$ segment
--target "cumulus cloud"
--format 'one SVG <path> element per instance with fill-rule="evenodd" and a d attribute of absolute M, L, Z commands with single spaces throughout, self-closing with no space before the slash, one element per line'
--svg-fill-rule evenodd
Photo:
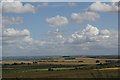
<path fill-rule="evenodd" d="M 57 16 L 51 18 L 47 18 L 46 21 L 46 22 L 50 24 L 51 27 L 61 27 L 66 26 L 69 22 L 67 18 L 66 17 L 57 15 Z"/>
<path fill-rule="evenodd" d="M 17 1 L 18 2 L 2 2 L 2 12 L 5 13 L 24 13 L 28 12 L 35 13 L 36 11 L 35 6 L 31 5 L 32 4 L 27 3 L 23 5 L 22 3 Z"/>
<path fill-rule="evenodd" d="M 4 29 L 3 32 L 2 36 L 3 40 L 3 44 L 14 44 L 21 43 L 25 41 L 25 42 L 28 41 L 28 42 L 32 40 L 32 38 L 30 38 L 30 33 L 27 29 L 21 30 L 23 31 L 12 29 L 14 28 L 6 28 L 8 29 Z"/>
<path fill-rule="evenodd" d="M 111 35 L 110 31 L 106 29 L 102 30 L 99 30 L 98 28 L 88 24 L 86 28 L 81 31 L 76 32 L 71 35 L 71 38 L 68 39 L 68 42 L 72 43 L 81 44 L 86 43 L 97 42 L 98 43 L 106 40 L 110 41 L 108 40 L 112 38 L 110 37 L 113 37 L 113 35 Z"/>
<path fill-rule="evenodd" d="M 98 35 L 99 34 L 99 30 L 97 29 L 98 28 L 88 24 L 86 28 L 84 30 L 83 28 L 82 34 L 91 35 Z"/>
<path fill-rule="evenodd" d="M 105 35 L 109 35 L 110 33 L 110 31 L 106 29 L 105 30 L 101 30 L 100 34 Z"/>
<path fill-rule="evenodd" d="M 9 55 L 12 56 L 10 55 L 14 56 L 25 55 L 30 55 L 32 53 L 33 56 L 33 53 L 39 53 L 39 55 L 41 55 L 41 51 L 44 55 L 47 51 L 47 53 L 51 51 L 55 48 L 56 45 L 57 47 L 57 44 L 61 44 L 63 39 L 62 35 L 56 35 L 56 38 L 55 39 L 51 39 L 42 41 L 43 40 L 38 41 L 33 39 L 30 37 L 30 33 L 29 30 L 26 29 L 22 30 L 17 30 L 13 28 L 5 28 L 3 31 L 2 41 L 3 47 L 3 56 L 6 56 L 4 55 L 9 56 Z M 22 53 L 24 54 L 21 54 Z"/>
<path fill-rule="evenodd" d="M 29 36 L 30 34 L 30 33 L 27 29 L 21 30 L 23 31 L 12 29 L 14 28 L 8 28 L 3 31 L 3 36 L 9 36 L 7 37 L 14 36 Z"/>
<path fill-rule="evenodd" d="M 120 7 L 119 9 L 118 4 L 117 2 L 113 2 L 109 4 L 106 3 L 96 2 L 92 4 L 88 7 L 89 12 L 90 11 L 94 11 L 105 12 L 116 12 L 120 11 Z"/>
<path fill-rule="evenodd" d="M 104 49 L 107 48 L 107 49 L 112 48 L 117 48 L 117 44 L 118 46 L 117 41 L 118 41 L 117 38 L 118 40 L 117 32 L 106 30 L 108 29 L 100 30 L 98 28 L 88 24 L 86 28 L 81 31 L 78 31 L 72 34 L 70 38 L 69 37 L 65 43 L 70 44 L 68 43 L 74 44 L 80 46 L 82 47 L 80 48 L 87 49 L 92 49 L 96 47 L 96 50 L 98 46 L 100 50 L 101 47 L 101 49 L 104 48 Z"/>
<path fill-rule="evenodd" d="M 61 35 L 57 35 L 56 38 L 63 39 L 63 36 Z"/>
<path fill-rule="evenodd" d="M 6 56 L 4 55 L 8 56 L 11 55 L 9 56 L 13 55 L 11 56 L 27 55 L 31 52 L 34 51 L 32 52 L 36 52 L 37 47 L 41 48 L 39 47 L 45 43 L 43 41 L 39 41 L 32 39 L 30 35 L 30 31 L 27 29 L 22 30 L 18 30 L 13 28 L 5 28 L 3 29 L 2 42 L 3 52 L 3 56 Z"/>
<path fill-rule="evenodd" d="M 2 24 L 11 24 L 9 25 L 18 24 L 23 24 L 23 18 L 21 17 L 14 17 L 2 16 Z"/>
<path fill-rule="evenodd" d="M 93 26 L 88 24 L 86 28 L 82 30 L 79 30 L 75 32 L 72 34 L 71 35 L 69 38 L 67 38 L 64 44 L 69 45 L 68 48 L 69 46 L 70 50 L 77 50 L 80 54 L 81 52 L 83 56 L 85 54 L 90 55 L 101 55 L 101 54 L 103 55 L 108 53 L 110 56 L 110 54 L 114 54 L 115 52 L 117 55 L 118 41 L 118 32 L 116 31 L 105 29 L 101 30 L 96 27 Z M 114 53 L 113 52 L 114 50 Z"/>
<path fill-rule="evenodd" d="M 29 30 L 26 29 L 22 30 L 16 30 L 13 28 L 5 28 L 3 29 L 2 40 L 3 53 L 3 57 L 5 54 L 6 56 L 9 55 L 13 55 L 14 57 L 13 53 L 15 53 L 15 55 L 19 55 L 21 53 L 17 53 L 20 51 L 25 49 L 30 48 L 30 45 L 32 42 L 33 41 L 31 37 L 30 39 L 30 34 Z"/>
<path fill-rule="evenodd" d="M 89 22 L 94 21 L 95 21 L 95 20 L 100 18 L 100 17 L 97 13 L 93 12 L 87 12 L 83 13 L 72 13 L 71 17 L 72 21 L 78 24 L 83 24 L 87 21 L 91 21 Z"/>
<path fill-rule="evenodd" d="M 54 36 L 56 37 L 52 38 L 54 37 L 50 38 L 37 41 L 39 40 L 36 40 L 32 39 L 30 35 L 30 31 L 26 29 L 22 30 L 18 30 L 13 28 L 7 28 L 3 29 L 3 55 L 13 55 L 13 54 L 18 56 L 19 55 L 61 55 L 65 54 L 69 55 L 73 55 L 74 52 L 74 55 L 92 55 L 96 54 L 101 55 L 109 53 L 110 54 L 116 53 L 117 55 L 117 50 L 118 42 L 117 44 L 118 39 L 118 35 L 117 31 L 110 30 L 106 29 L 101 30 L 96 27 L 89 24 L 88 24 L 85 29 L 76 31 L 69 36 L 67 37 L 63 37 L 63 34 L 61 30 L 59 29 L 54 30 L 56 31 L 50 31 L 49 34 L 55 34 Z M 24 54 L 21 54 L 22 53 Z"/>

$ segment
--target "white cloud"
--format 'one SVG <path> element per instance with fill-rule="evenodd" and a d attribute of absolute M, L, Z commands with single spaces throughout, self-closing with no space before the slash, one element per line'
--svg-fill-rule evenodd
<path fill-rule="evenodd" d="M 100 34 L 105 35 L 109 35 L 110 33 L 110 31 L 106 29 L 105 30 L 101 30 Z"/>
<path fill-rule="evenodd" d="M 96 27 L 95 27 L 91 25 L 87 25 L 87 26 L 85 29 L 81 30 L 79 30 L 70 35 L 70 37 L 63 37 L 63 34 L 60 29 L 56 29 L 55 31 L 50 31 L 50 34 L 55 34 L 54 37 L 46 39 L 40 40 L 35 40 L 30 37 L 30 31 L 26 29 L 22 30 L 17 30 L 13 28 L 7 28 L 3 29 L 3 55 L 17 55 L 15 56 L 22 55 L 34 55 L 32 56 L 39 55 L 62 55 L 66 54 L 69 55 L 73 55 L 74 52 L 74 55 L 92 55 L 97 54 L 101 55 L 106 54 L 117 54 L 117 49 L 118 45 L 117 40 L 118 42 L 118 35 L 117 31 L 109 30 L 105 29 L 101 30 Z"/>
<path fill-rule="evenodd" d="M 105 55 L 109 54 L 107 55 L 116 54 L 117 56 L 118 52 L 117 53 L 118 49 L 118 32 L 116 31 L 104 29 L 103 30 L 99 30 L 98 28 L 91 25 L 87 25 L 87 27 L 81 31 L 82 30 L 79 30 L 73 33 L 73 35 L 72 33 L 70 37 L 66 39 L 64 43 L 67 47 L 68 50 L 71 50 L 72 53 L 78 53 L 79 56 L 80 54 L 83 55 Z"/>
<path fill-rule="evenodd" d="M 51 27 L 61 27 L 66 26 L 69 22 L 67 18 L 66 17 L 57 15 L 57 16 L 51 18 L 47 18 L 46 21 L 46 22 L 50 24 Z"/>
<path fill-rule="evenodd" d="M 72 34 L 70 38 L 67 40 L 71 43 L 74 43 L 79 45 L 80 44 L 89 43 L 93 43 L 94 45 L 95 42 L 99 43 L 100 42 L 101 43 L 105 41 L 109 41 L 108 42 L 112 39 L 112 40 L 115 38 L 113 38 L 113 33 L 110 33 L 110 31 L 106 29 L 102 30 L 99 30 L 98 28 L 88 24 L 86 28 L 81 31 L 76 32 Z M 117 36 L 115 39 L 117 40 Z M 114 35 L 118 35 L 116 34 L 114 34 Z M 107 43 L 104 45 L 105 46 Z"/>
<path fill-rule="evenodd" d="M 32 4 L 27 3 L 23 5 L 22 3 L 17 1 L 18 2 L 2 2 L 2 12 L 5 13 L 24 13 L 28 12 L 35 13 L 36 11 L 35 6 L 31 5 Z"/>
<path fill-rule="evenodd" d="M 12 24 L 10 25 L 15 24 L 23 24 L 23 18 L 21 17 L 14 17 L 2 16 L 2 24 Z"/>
<path fill-rule="evenodd" d="M 23 31 L 12 29 L 14 28 L 8 28 L 3 31 L 3 36 L 8 36 L 6 37 L 14 36 L 18 37 L 17 36 L 19 37 L 20 36 L 29 36 L 30 34 L 30 33 L 27 29 L 21 30 Z"/>
<path fill-rule="evenodd" d="M 98 28 L 88 24 L 86 28 L 84 30 L 83 28 L 82 34 L 91 35 L 98 35 L 99 34 L 99 30 L 97 29 Z"/>
<path fill-rule="evenodd" d="M 24 42 L 28 42 L 32 41 L 32 38 L 30 38 L 30 33 L 27 29 L 21 30 L 23 31 L 19 30 L 16 30 L 12 28 L 6 28 L 8 29 L 4 29 L 3 32 L 2 36 L 3 40 L 3 44 L 9 44 L 7 45 L 16 44 L 23 43 L 24 45 Z"/>
<path fill-rule="evenodd" d="M 96 2 L 92 4 L 88 7 L 89 12 L 90 11 L 94 11 L 105 12 L 116 12 L 120 11 L 119 6 L 118 8 L 118 3 L 117 2 L 113 2 L 109 4 L 106 3 Z"/>
<path fill-rule="evenodd" d="M 87 21 L 94 21 L 99 18 L 101 17 L 96 13 L 92 12 L 86 12 L 84 13 L 72 13 L 71 17 L 73 22 L 77 23 L 78 24 L 83 24 Z"/>
<path fill-rule="evenodd" d="M 72 6 L 70 7 L 75 6 L 77 5 L 77 4 L 73 2 L 70 2 L 69 1 L 68 6 Z"/>
<path fill-rule="evenodd" d="M 63 39 L 64 39 L 62 35 L 57 35 L 56 38 Z"/>
<path fill-rule="evenodd" d="M 33 51 L 34 52 L 38 52 L 36 51 L 40 49 L 41 51 L 41 48 L 46 49 L 44 48 L 45 46 L 42 45 L 46 44 L 46 42 L 44 41 L 39 41 L 35 40 L 30 37 L 30 31 L 27 29 L 22 30 L 18 30 L 13 28 L 5 28 L 4 26 L 2 37 L 2 41 L 3 53 L 3 57 L 5 55 L 7 56 L 11 55 L 9 56 L 14 55 L 12 56 L 16 55 L 15 56 L 21 55 L 25 55 L 28 54 L 29 56 L 29 53 Z M 44 47 L 40 47 L 42 46 L 43 46 Z"/>

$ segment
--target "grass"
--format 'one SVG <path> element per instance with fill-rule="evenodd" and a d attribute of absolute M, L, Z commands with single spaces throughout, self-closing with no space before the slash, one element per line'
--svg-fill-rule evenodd
<path fill-rule="evenodd" d="M 68 67 L 64 68 L 54 68 L 52 69 L 56 71 L 61 70 L 72 70 L 76 68 L 74 67 Z"/>
<path fill-rule="evenodd" d="M 20 78 L 111 78 L 112 77 L 113 78 L 118 77 L 118 70 L 101 70 L 103 71 L 99 70 L 67 70 L 63 71 L 41 71 L 35 72 L 37 71 L 29 72 L 18 72 L 12 73 L 14 72 L 5 73 L 3 74 L 3 78 L 17 78 L 15 77 Z"/>
<path fill-rule="evenodd" d="M 30 69 L 26 70 L 27 69 L 23 70 L 2 70 L 3 73 L 10 72 L 27 72 L 40 71 L 48 71 L 48 69 Z"/>
<path fill-rule="evenodd" d="M 14 70 L 3 70 L 3 73 L 10 72 L 27 72 L 40 71 L 48 71 L 48 69 L 31 69 L 25 70 L 27 69 L 22 70 L 18 70 L 12 69 Z M 72 70 L 76 68 L 74 67 L 67 67 L 63 68 L 53 68 L 52 67 L 53 71 L 66 70 Z"/>

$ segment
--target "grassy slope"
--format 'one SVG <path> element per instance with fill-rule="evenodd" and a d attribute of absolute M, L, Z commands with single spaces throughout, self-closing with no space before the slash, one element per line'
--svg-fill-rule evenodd
<path fill-rule="evenodd" d="M 105 77 L 110 78 L 112 78 L 117 77 L 118 73 L 118 70 L 69 70 L 71 71 L 67 70 L 69 71 L 40 71 L 36 72 L 38 71 L 34 72 L 36 71 L 32 72 L 13 72 L 5 73 L 3 74 L 3 78 L 17 78 L 15 77 L 20 78 L 107 78 Z"/>

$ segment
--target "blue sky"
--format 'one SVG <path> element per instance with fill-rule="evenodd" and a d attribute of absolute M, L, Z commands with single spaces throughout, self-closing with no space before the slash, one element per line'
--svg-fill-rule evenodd
<path fill-rule="evenodd" d="M 72 34 L 74 34 L 76 32 L 81 30 L 81 31 L 86 28 L 88 24 L 101 30 L 107 29 L 108 30 L 113 32 L 113 33 L 117 32 L 118 28 L 118 17 L 117 13 L 110 11 L 107 12 L 107 9 L 106 11 L 100 10 L 94 9 L 96 10 L 92 10 L 94 8 L 90 8 L 91 11 L 90 12 L 93 12 L 99 16 L 99 19 L 97 16 L 94 21 L 90 21 L 85 19 L 85 23 L 81 24 L 74 22 L 71 17 L 72 13 L 77 13 L 84 14 L 85 12 L 89 12 L 88 10 L 88 8 L 94 3 L 85 2 L 84 4 L 83 2 L 75 3 L 70 5 L 69 6 L 67 2 L 65 3 L 61 2 L 57 3 L 47 3 L 45 6 L 44 3 L 40 3 L 36 2 L 37 3 L 22 3 L 22 5 L 29 4 L 33 5 L 35 7 L 36 11 L 35 13 L 29 12 L 20 13 L 12 12 L 5 12 L 4 11 L 3 16 L 14 17 L 18 17 L 18 16 L 23 18 L 23 24 L 15 24 L 9 25 L 11 24 L 5 24 L 5 28 L 13 28 L 13 29 L 21 31 L 25 29 L 29 30 L 30 34 L 30 37 L 35 40 L 41 41 L 45 41 L 42 39 L 49 39 L 47 38 L 53 39 L 51 38 L 55 39 L 53 38 L 57 36 L 54 36 L 48 35 L 48 31 L 54 32 L 57 28 L 58 29 L 64 32 L 62 36 L 66 39 L 66 40 L 70 38 Z M 57 15 L 62 16 L 68 19 L 69 23 L 66 25 L 62 27 L 57 27 L 59 26 L 53 27 L 51 27 L 49 22 L 46 21 L 47 18 L 50 19 L 57 16 Z M 18 56 L 20 52 L 12 51 L 10 51 L 14 53 L 12 54 L 5 52 L 6 57 L 8 54 L 13 56 L 14 55 Z M 102 53 L 101 55 L 105 54 L 107 51 L 102 48 L 101 47 L 102 51 L 98 50 L 100 54 L 101 51 Z M 117 45 L 116 47 L 112 47 L 113 52 L 115 52 L 114 54 L 117 54 Z M 98 53 L 97 51 L 93 49 L 94 50 L 91 52 L 86 55 L 92 54 L 91 53 L 94 51 L 96 53 L 93 54 L 97 54 Z M 112 6 L 111 3 L 104 3 L 107 5 Z M 54 53 L 51 55 L 55 55 L 57 54 L 53 51 Z M 63 54 L 62 53 L 58 53 L 64 55 L 64 53 L 67 51 L 64 51 Z M 46 53 L 47 56 L 47 52 L 44 52 L 44 49 L 42 53 Z M 29 50 L 28 52 L 24 52 L 24 51 L 22 52 L 28 54 Z M 81 55 L 86 52 L 82 51 L 84 52 L 80 54 Z M 29 54 L 33 55 L 35 54 L 31 53 Z M 110 43 L 113 44 L 117 44 L 115 43 Z M 79 51 L 78 52 L 76 55 L 78 55 Z M 110 54 L 113 54 L 113 53 L 110 52 Z M 78 19 L 76 20 L 80 20 L 82 19 Z M 33 49 L 33 52 L 35 52 L 35 51 Z M 98 47 L 98 49 L 100 45 L 101 46 L 100 44 Z M 79 48 L 78 46 L 76 49 Z M 36 52 L 37 54 L 38 53 L 40 52 Z M 37 6 L 41 5 L 40 6 L 40 7 Z M 86 35 L 87 34 L 83 35 L 86 36 Z M 112 33 L 111 35 L 113 36 Z M 6 46 L 5 48 L 7 49 Z M 116 40 L 115 42 L 117 42 Z M 86 49 L 88 49 L 87 47 Z M 24 50 L 26 50 L 25 48 Z M 40 55 L 42 54 L 38 54 Z M 101 4 L 102 6 L 102 3 Z"/>

